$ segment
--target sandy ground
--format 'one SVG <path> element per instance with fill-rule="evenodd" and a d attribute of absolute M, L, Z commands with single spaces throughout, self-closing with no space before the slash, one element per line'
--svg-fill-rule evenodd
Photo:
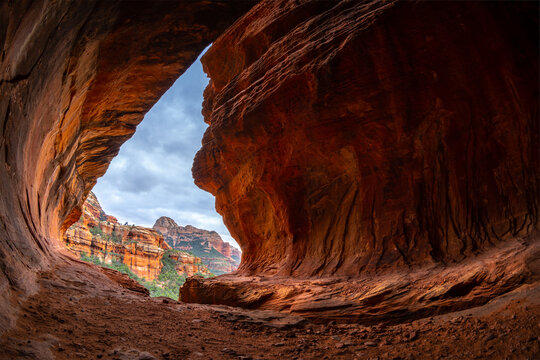
<path fill-rule="evenodd" d="M 120 286 L 97 267 L 81 263 L 65 262 L 48 272 L 42 274 L 41 290 L 23 301 L 16 326 L 3 335 L 0 341 L 0 359 L 9 359 L 259 359 L 540 359 L 540 285 L 526 285 L 483 306 L 464 311 L 406 323 L 390 325 L 364 326 L 360 324 L 314 324 L 302 318 L 264 311 L 252 311 L 229 307 L 186 304 L 162 298 L 152 298 Z"/>

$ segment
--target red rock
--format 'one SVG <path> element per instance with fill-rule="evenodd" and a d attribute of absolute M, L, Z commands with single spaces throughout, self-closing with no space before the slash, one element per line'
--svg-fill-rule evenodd
<path fill-rule="evenodd" d="M 83 216 L 66 231 L 64 238 L 67 248 L 74 252 L 78 258 L 82 255 L 98 257 L 101 261 L 109 264 L 114 261 L 124 263 L 139 277 L 151 281 L 157 279 L 162 269 L 162 259 L 165 251 L 172 249 L 164 240 L 163 236 L 155 230 L 139 226 L 122 225 L 118 223 L 115 217 L 107 215 L 102 209 L 95 195 L 91 191 L 83 206 Z M 175 266 L 177 271 L 180 275 L 191 276 L 197 274 L 210 275 L 211 273 L 201 260 L 191 254 L 183 252 L 171 253 L 170 258 L 177 262 Z"/>
<path fill-rule="evenodd" d="M 519 261 L 507 257 L 499 266 L 474 276 L 464 267 L 455 267 L 454 280 L 439 272 L 430 272 L 434 287 L 431 302 L 437 302 L 436 281 L 448 302 L 439 310 L 470 306 L 521 284 L 506 276 L 537 279 L 540 270 L 536 265 L 539 209 L 538 46 L 536 10 L 530 4 L 498 3 L 359 1 L 322 2 L 262 1 L 224 33 L 201 59 L 211 82 L 205 91 L 203 114 L 209 125 L 192 169 L 196 184 L 216 196 L 216 208 L 244 252 L 237 276 L 185 283 L 183 301 L 224 303 L 252 306 L 251 293 L 271 288 L 275 295 L 257 306 L 287 308 L 299 298 L 298 310 L 317 311 L 308 291 L 314 286 L 293 278 L 330 277 L 344 281 L 338 288 L 347 288 L 347 278 L 368 281 L 374 290 L 362 306 L 374 307 L 387 295 L 402 299 L 404 307 L 423 292 L 418 284 L 402 283 L 408 291 L 390 290 L 388 294 L 368 278 L 388 272 L 390 284 L 418 269 L 448 266 L 475 258 L 481 253 L 507 246 L 529 254 Z M 361 298 L 358 288 L 339 297 L 323 293 L 343 305 Z M 333 305 L 318 309 L 328 314 L 353 312 L 351 305 L 338 311 Z M 294 284 L 296 295 L 279 297 L 280 281 L 283 293 Z M 259 279 L 273 275 L 272 286 Z M 526 250 L 517 248 L 523 238 Z"/>
<path fill-rule="evenodd" d="M 82 204 L 99 176 L 104 174 L 110 161 L 118 152 L 120 145 L 132 136 L 137 125 L 148 110 L 209 44 L 253 4 L 249 1 L 217 2 L 192 1 L 184 2 L 154 1 L 121 2 L 113 1 L 73 1 L 51 2 L 22 0 L 14 2 L 0 2 L 0 44 L 2 51 L 0 64 L 0 248 L 0 334 L 14 321 L 14 297 L 35 292 L 36 273 L 47 268 L 62 255 L 62 232 L 80 217 Z"/>
<path fill-rule="evenodd" d="M 233 272 L 237 269 L 240 262 L 241 255 L 240 251 L 223 240 L 217 232 L 201 229 L 188 225 L 184 227 L 177 224 L 173 219 L 163 216 L 154 223 L 153 229 L 159 231 L 173 248 L 186 251 L 191 252 L 199 256 L 202 260 L 214 274 L 221 274 Z"/>
<path fill-rule="evenodd" d="M 208 268 L 205 264 L 203 264 L 201 259 L 189 253 L 180 251 L 181 252 L 174 252 L 170 254 L 170 258 L 174 260 L 178 263 L 175 268 L 178 274 L 188 277 L 195 275 L 212 275 L 211 271 Z"/>
<path fill-rule="evenodd" d="M 244 251 L 240 271 L 246 274 L 277 274 L 297 276 L 346 275 L 355 277 L 370 271 L 434 263 L 458 261 L 507 240 L 532 234 L 538 223 L 538 150 L 537 84 L 538 64 L 537 47 L 527 33 L 534 25 L 522 7 L 508 4 L 421 3 L 414 4 L 375 1 L 305 2 L 300 6 L 293 1 L 267 1 L 260 3 L 217 40 L 201 60 L 211 80 L 205 92 L 204 115 L 209 126 L 192 170 L 197 185 L 216 196 L 216 208 Z"/>
<path fill-rule="evenodd" d="M 238 21 L 217 40 L 203 61 L 212 81 L 205 95 L 204 115 L 210 126 L 193 168 L 197 184 L 216 195 L 218 210 L 244 251 L 240 273 L 183 289 L 196 299 L 208 294 L 200 289 L 217 289 L 238 304 L 240 298 L 255 307 L 265 305 L 308 312 L 317 299 L 336 298 L 325 316 L 375 321 L 388 316 L 407 318 L 479 305 L 524 283 L 538 283 L 538 218 L 540 178 L 538 151 L 538 10 L 535 2 L 435 2 L 265 0 Z M 84 198 L 150 107 L 195 58 L 250 6 L 240 2 L 139 2 L 83 1 L 47 2 L 21 0 L 0 3 L 0 268 L 0 334 L 14 324 L 20 300 L 38 291 L 38 276 L 78 266 L 61 249 L 61 233 L 79 217 Z M 84 275 L 73 270 L 64 270 L 73 280 Z M 255 295 L 262 288 L 267 297 Z M 328 278 L 318 284 L 316 277 Z"/>
<path fill-rule="evenodd" d="M 164 251 L 159 245 L 164 242 L 158 233 L 147 233 L 144 228 L 137 229 L 134 227 L 121 225 L 116 222 L 110 222 L 94 194 L 90 193 L 82 207 L 83 213 L 80 219 L 65 232 L 64 240 L 68 248 L 78 256 L 84 254 L 98 257 L 103 262 L 110 263 L 114 260 L 123 262 L 124 256 L 128 264 L 137 275 L 151 280 L 155 278 L 159 272 L 161 267 L 160 258 Z M 143 244 L 149 245 L 147 252 L 143 251 Z M 141 248 L 137 246 L 141 239 Z"/>

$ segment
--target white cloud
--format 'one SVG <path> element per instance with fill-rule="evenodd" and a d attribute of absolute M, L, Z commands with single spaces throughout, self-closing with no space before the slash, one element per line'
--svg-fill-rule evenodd
<path fill-rule="evenodd" d="M 198 60 L 175 83 L 146 115 L 133 137 L 122 146 L 118 156 L 113 159 L 107 172 L 98 182 L 93 190 L 107 213 L 118 218 L 121 223 L 127 223 L 151 227 L 159 216 L 169 216 L 181 225 L 191 225 L 204 229 L 217 231 L 227 241 L 237 246 L 222 221 L 220 215 L 216 213 L 213 196 L 195 186 L 191 173 L 191 169 L 194 156 L 200 147 L 202 136 L 207 126 L 201 114 L 202 93 L 209 80 L 202 70 L 202 66 Z"/>

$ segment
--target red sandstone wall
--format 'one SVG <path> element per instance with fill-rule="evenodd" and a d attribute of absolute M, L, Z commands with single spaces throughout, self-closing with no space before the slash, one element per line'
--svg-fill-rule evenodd
<path fill-rule="evenodd" d="M 107 215 L 103 210 L 95 194 L 90 192 L 82 207 L 82 217 L 66 230 L 63 238 L 65 245 L 79 259 L 83 253 L 88 256 L 95 256 L 104 262 L 109 264 L 114 261 L 122 262 L 126 265 L 138 276 L 148 281 L 152 281 L 158 278 L 162 269 L 162 259 L 166 250 L 171 249 L 159 232 L 142 226 L 121 225 L 114 216 Z M 175 266 L 178 274 L 188 276 L 199 274 L 210 275 L 211 273 L 199 258 L 190 253 L 180 252 L 174 252 L 169 255 L 176 262 Z M 100 229 L 100 233 L 92 233 L 92 228 Z"/>
<path fill-rule="evenodd" d="M 244 249 L 243 272 L 303 275 L 356 274 L 366 270 L 458 260 L 515 236 L 528 236 L 538 228 L 538 15 L 535 3 L 480 3 L 345 1 L 334 2 L 269 0 L 264 1 L 221 36 L 205 58 L 205 68 L 213 80 L 205 95 L 205 119 L 210 125 L 193 168 L 197 184 L 216 195 L 217 205 L 232 233 Z M 0 4 L 0 231 L 0 333 L 13 319 L 14 294 L 33 292 L 35 272 L 46 267 L 57 254 L 54 247 L 61 231 L 79 216 L 78 207 L 119 147 L 132 134 L 143 115 L 195 57 L 248 7 L 242 2 L 146 2 L 20 0 Z"/>
<path fill-rule="evenodd" d="M 161 260 L 165 250 L 171 249 L 165 242 L 162 235 L 151 229 L 139 226 L 120 225 L 114 217 L 106 215 L 94 193 L 90 192 L 82 208 L 83 213 L 80 219 L 67 229 L 63 239 L 67 247 L 78 257 L 82 254 L 97 256 L 101 261 L 108 263 L 119 261 L 127 265 L 136 275 L 149 281 L 156 279 L 161 271 L 162 265 Z M 92 234 L 91 228 L 101 229 L 101 233 Z"/>
<path fill-rule="evenodd" d="M 538 227 L 539 182 L 538 135 L 538 33 L 537 9 L 530 3 L 513 3 L 334 1 L 263 1 L 221 36 L 202 59 L 211 81 L 205 92 L 204 115 L 209 126 L 192 170 L 197 185 L 216 196 L 216 205 L 231 233 L 243 248 L 242 272 L 255 274 L 276 273 L 287 275 L 356 275 L 367 271 L 460 260 L 513 237 L 531 235 Z"/>

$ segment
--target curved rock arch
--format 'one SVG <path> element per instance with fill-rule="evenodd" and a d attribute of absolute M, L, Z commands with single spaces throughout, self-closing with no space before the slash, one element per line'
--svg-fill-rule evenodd
<path fill-rule="evenodd" d="M 0 179 L 1 329 L 6 329 L 14 319 L 15 297 L 35 292 L 37 272 L 48 268 L 61 253 L 55 239 L 79 214 L 78 206 L 124 142 L 130 137 L 148 109 L 208 44 L 228 28 L 203 59 L 212 83 L 205 92 L 204 117 L 210 125 L 193 170 L 197 184 L 217 196 L 217 207 L 245 252 L 240 275 L 301 277 L 350 277 L 442 263 L 458 262 L 520 239 L 514 250 L 522 267 L 517 273 L 508 272 L 490 288 L 490 270 L 484 278 L 451 284 L 427 300 L 466 297 L 475 286 L 484 288 L 479 297 L 454 306 L 471 306 L 536 277 L 539 186 L 537 13 L 532 4 L 450 4 L 374 2 L 263 1 L 233 24 L 254 2 L 138 2 L 16 1 L 1 3 L 0 41 L 3 45 L 0 89 Z M 231 304 L 260 307 L 266 301 L 245 290 L 254 284 L 217 279 L 206 284 L 193 282 L 184 288 L 183 300 L 209 302 L 220 288 L 240 287 Z M 317 311 L 303 303 L 292 304 L 289 294 L 304 293 L 293 286 L 283 299 L 269 289 L 267 306 L 307 312 Z M 385 295 L 370 292 L 357 305 L 381 303 Z M 343 309 L 343 303 L 327 303 L 318 310 Z M 513 263 L 503 257 L 496 266 Z"/>

